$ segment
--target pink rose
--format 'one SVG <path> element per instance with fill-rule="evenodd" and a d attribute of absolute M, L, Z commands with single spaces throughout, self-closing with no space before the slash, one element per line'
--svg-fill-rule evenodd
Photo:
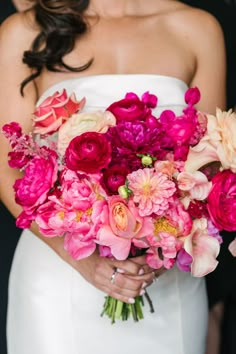
<path fill-rule="evenodd" d="M 31 213 L 32 209 L 40 205 L 45 201 L 50 190 L 53 186 L 57 178 L 57 172 L 58 168 L 56 154 L 52 154 L 45 158 L 37 156 L 32 159 L 26 167 L 24 177 L 20 179 L 16 180 L 14 185 L 15 195 L 15 199 L 18 204 L 22 206 L 27 213 Z"/>
<path fill-rule="evenodd" d="M 236 212 L 235 214 L 236 206 L 236 174 L 228 170 L 224 170 L 226 171 L 218 172 L 212 179 L 212 188 L 208 196 L 207 201 L 208 202 L 207 206 L 211 219 L 213 223 L 219 230 L 234 231 L 236 230 Z"/>
<path fill-rule="evenodd" d="M 93 132 L 88 132 L 74 138 L 70 143 L 66 151 L 65 156 L 66 166 L 70 169 L 74 171 L 82 171 L 86 173 L 96 173 L 107 167 L 111 159 L 111 147 L 104 134 Z"/>
<path fill-rule="evenodd" d="M 73 93 L 69 98 L 65 89 L 61 92 L 63 93 L 56 92 L 51 96 L 47 97 L 36 109 L 33 114 L 34 114 L 34 133 L 43 135 L 44 134 L 51 134 L 59 129 L 60 126 L 73 114 L 77 112 L 82 109 L 85 103 L 85 99 L 80 100 L 82 101 L 77 101 Z"/>
<path fill-rule="evenodd" d="M 150 109 L 146 106 L 145 102 L 141 101 L 137 95 L 133 93 L 130 93 L 126 94 L 125 98 L 119 101 L 115 102 L 106 109 L 115 115 L 117 122 L 124 121 L 144 120 L 145 117 L 150 114 Z M 147 96 L 145 95 L 143 100 L 147 101 Z"/>

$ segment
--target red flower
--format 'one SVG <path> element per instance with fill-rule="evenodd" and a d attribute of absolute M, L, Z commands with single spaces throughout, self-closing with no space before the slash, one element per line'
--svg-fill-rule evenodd
<path fill-rule="evenodd" d="M 110 167 L 103 172 L 103 176 L 101 182 L 103 188 L 104 188 L 108 195 L 111 195 L 118 194 L 118 188 L 123 185 L 125 184 L 127 175 L 128 175 L 129 171 L 125 166 L 117 165 L 113 165 L 115 166 Z"/>
<path fill-rule="evenodd" d="M 236 230 L 236 212 L 235 214 L 236 206 L 236 174 L 229 170 L 225 170 L 218 173 L 212 178 L 212 188 L 207 199 L 208 203 L 208 209 L 211 219 L 213 223 L 219 230 L 234 231 Z"/>
<path fill-rule="evenodd" d="M 99 133 L 95 132 L 86 132 L 74 138 L 70 143 L 66 150 L 65 156 L 66 166 L 70 169 L 74 171 L 82 171 L 86 173 L 96 173 L 107 167 L 111 159 L 111 147 L 104 134 Z"/>

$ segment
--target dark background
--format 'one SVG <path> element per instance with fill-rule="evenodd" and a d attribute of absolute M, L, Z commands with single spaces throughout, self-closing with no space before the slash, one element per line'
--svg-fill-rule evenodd
<path fill-rule="evenodd" d="M 222 327 L 223 337 L 221 354 L 236 354 L 236 260 L 229 253 L 227 249 L 229 241 L 235 236 L 225 232 L 223 236 L 225 240 L 220 255 L 220 264 L 215 272 L 214 272 L 207 278 L 208 290 L 210 298 L 210 304 L 214 304 L 216 301 L 223 300 L 226 308 L 224 321 Z M 234 0 L 184 0 L 181 2 L 207 10 L 215 16 L 222 26 L 225 38 L 227 57 L 227 109 L 236 106 L 236 6 Z M 0 249 L 0 313 L 0 354 L 7 354 L 5 328 L 7 301 L 8 278 L 12 259 L 17 242 L 20 235 L 21 231 L 15 227 L 15 222 L 13 218 L 3 205 L 4 204 L 0 203 L 1 246 Z M 0 24 L 7 16 L 16 11 L 10 0 L 0 0 Z M 209 55 L 214 55 L 214 53 L 209 53 Z"/>

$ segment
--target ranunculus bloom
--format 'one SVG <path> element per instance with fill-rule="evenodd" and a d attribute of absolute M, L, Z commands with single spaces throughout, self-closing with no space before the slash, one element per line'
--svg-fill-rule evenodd
<path fill-rule="evenodd" d="M 191 272 L 193 276 L 200 277 L 204 276 L 209 273 L 213 271 L 216 267 L 218 263 L 216 259 L 219 253 L 220 247 L 217 238 L 211 236 L 208 231 L 207 224 L 207 219 L 197 219 L 193 221 L 193 227 L 190 234 L 185 238 L 184 243 L 184 248 L 187 253 L 191 256 L 193 260 L 191 266 Z"/>
<path fill-rule="evenodd" d="M 231 110 L 224 112 L 217 108 L 216 112 L 216 116 L 211 115 L 207 115 L 208 121 L 207 128 L 207 132 L 197 145 L 190 149 L 188 157 L 186 163 L 186 171 L 194 171 L 199 169 L 205 165 L 215 161 L 220 161 L 224 169 L 230 169 L 234 172 L 236 172 L 236 114 Z"/>
<path fill-rule="evenodd" d="M 139 216 L 136 208 L 133 202 L 131 200 L 127 205 L 126 201 L 118 196 L 112 196 L 108 201 L 108 209 L 107 220 L 98 232 L 97 239 L 98 244 L 109 247 L 113 256 L 117 259 L 122 260 L 126 259 L 130 252 L 132 244 L 138 242 L 139 247 L 143 248 L 147 248 L 147 242 L 140 240 L 153 233 L 153 224 L 151 218 L 147 217 L 143 218 Z"/>
<path fill-rule="evenodd" d="M 63 93 L 56 92 L 51 96 L 47 97 L 36 109 L 33 114 L 34 128 L 34 133 L 43 135 L 44 134 L 50 134 L 58 130 L 59 127 L 73 114 L 83 108 L 85 103 L 85 99 L 80 100 L 82 101 L 77 101 L 73 93 L 69 98 L 65 89 L 61 92 Z"/>
<path fill-rule="evenodd" d="M 70 143 L 66 151 L 65 156 L 66 166 L 70 169 L 74 171 L 82 171 L 86 173 L 96 173 L 107 167 L 111 159 L 111 149 L 110 144 L 107 140 L 104 134 L 93 132 L 88 132 L 74 138 Z"/>
<path fill-rule="evenodd" d="M 129 172 L 128 170 L 125 166 L 119 165 L 113 165 L 115 166 L 108 167 L 103 173 L 103 175 L 101 181 L 102 186 L 109 196 L 110 195 L 118 194 L 118 188 L 121 186 L 125 185 L 126 178 Z"/>
<path fill-rule="evenodd" d="M 105 133 L 109 127 L 114 126 L 116 122 L 115 118 L 112 113 L 108 112 L 95 111 L 86 113 L 88 112 L 83 113 L 75 114 L 62 125 L 59 130 L 58 135 L 58 152 L 62 155 L 64 155 L 66 149 L 73 138 L 86 132 L 94 132 Z"/>
<path fill-rule="evenodd" d="M 224 170 L 226 171 L 218 172 L 212 179 L 212 188 L 207 199 L 207 206 L 212 222 L 219 230 L 236 231 L 236 212 L 235 214 L 236 206 L 236 174 L 231 172 L 230 170 Z"/>
<path fill-rule="evenodd" d="M 23 207 L 24 210 L 30 212 L 34 208 L 38 206 L 45 201 L 50 190 L 53 186 L 57 178 L 57 172 L 58 168 L 56 155 L 52 153 L 52 154 L 45 158 L 37 156 L 32 159 L 27 166 L 24 174 L 23 178 L 16 180 L 14 185 L 15 195 L 16 202 Z"/>

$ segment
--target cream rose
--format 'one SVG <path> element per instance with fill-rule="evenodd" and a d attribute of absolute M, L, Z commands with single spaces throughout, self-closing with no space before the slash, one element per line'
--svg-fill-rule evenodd
<path fill-rule="evenodd" d="M 113 114 L 107 111 L 106 112 L 98 111 L 88 112 L 83 113 L 75 114 L 66 122 L 60 128 L 58 134 L 58 151 L 60 155 L 64 155 L 65 151 L 69 144 L 72 139 L 86 132 L 94 132 L 105 133 L 109 127 L 116 125 L 116 120 Z"/>

